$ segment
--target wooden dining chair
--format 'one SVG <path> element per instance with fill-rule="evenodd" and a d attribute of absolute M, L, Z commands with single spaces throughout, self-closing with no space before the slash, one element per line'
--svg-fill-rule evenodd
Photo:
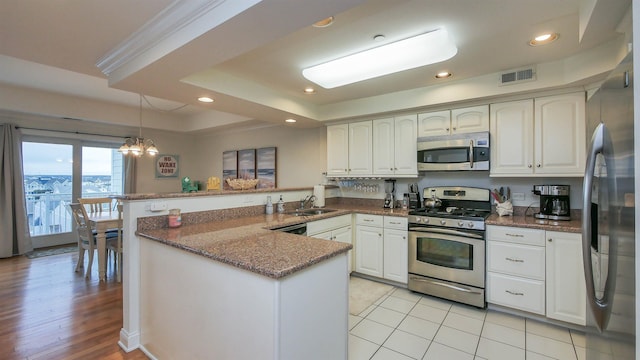
<path fill-rule="evenodd" d="M 78 202 L 84 206 L 88 214 L 92 215 L 105 212 L 111 213 L 112 209 L 112 199 L 107 197 L 97 197 L 95 198 L 78 198 Z"/>
<path fill-rule="evenodd" d="M 118 203 L 117 205 L 118 217 L 118 222 L 120 227 L 117 232 L 117 238 L 109 237 L 107 238 L 107 242 L 106 244 L 107 250 L 111 251 L 114 255 L 114 264 L 116 272 L 117 279 L 118 283 L 122 281 L 122 268 L 123 244 L 122 221 L 122 204 Z"/>
<path fill-rule="evenodd" d="M 79 203 L 71 203 L 69 206 L 75 222 L 77 235 L 78 235 L 78 248 L 79 252 L 78 261 L 75 270 L 77 272 L 84 267 L 84 257 L 85 251 L 88 251 L 89 255 L 88 267 L 85 276 L 88 277 L 91 272 L 91 269 L 93 261 L 94 252 L 96 248 L 96 240 L 87 221 L 88 215 L 83 205 Z"/>

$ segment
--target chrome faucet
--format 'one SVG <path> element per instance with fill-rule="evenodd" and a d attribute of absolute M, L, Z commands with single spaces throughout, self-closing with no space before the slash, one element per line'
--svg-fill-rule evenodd
<path fill-rule="evenodd" d="M 313 207 L 313 202 L 314 203 L 316 199 L 315 195 L 310 195 L 300 200 L 300 210 L 302 210 L 304 209 L 306 204 L 311 202 L 312 206 L 310 207 Z"/>

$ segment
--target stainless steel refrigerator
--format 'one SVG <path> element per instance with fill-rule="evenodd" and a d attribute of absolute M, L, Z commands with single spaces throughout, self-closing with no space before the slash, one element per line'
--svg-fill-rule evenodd
<path fill-rule="evenodd" d="M 630 53 L 587 101 L 587 136 L 591 136 L 583 187 L 583 255 L 587 293 L 587 322 L 586 347 L 587 359 L 635 359 L 635 203 L 633 88 L 633 59 Z"/>

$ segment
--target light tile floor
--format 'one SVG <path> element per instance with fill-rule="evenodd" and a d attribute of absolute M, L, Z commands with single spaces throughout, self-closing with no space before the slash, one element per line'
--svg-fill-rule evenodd
<path fill-rule="evenodd" d="M 584 334 L 573 330 L 491 310 L 483 310 L 456 303 L 418 294 L 402 288 L 395 288 L 357 316 L 349 315 L 349 360 L 408 360 L 412 359 L 425 360 L 503 360 L 525 360 L 567 359 L 580 360 L 585 359 Z"/>

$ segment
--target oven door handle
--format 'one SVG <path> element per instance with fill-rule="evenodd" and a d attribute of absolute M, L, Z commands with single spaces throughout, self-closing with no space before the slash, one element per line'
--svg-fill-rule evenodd
<path fill-rule="evenodd" d="M 464 232 L 456 230 L 440 228 L 430 228 L 429 227 L 427 231 L 424 227 L 409 227 L 409 231 L 421 233 L 430 233 L 450 235 L 457 236 L 461 236 L 471 238 L 480 239 L 484 239 L 483 235 Z"/>
<path fill-rule="evenodd" d="M 421 279 L 417 277 L 412 277 L 412 280 L 418 281 L 427 282 L 431 284 L 440 286 L 448 288 L 459 291 L 464 292 L 475 294 L 482 294 L 482 292 L 473 290 L 468 288 L 451 284 L 440 282 L 438 281 Z"/>

